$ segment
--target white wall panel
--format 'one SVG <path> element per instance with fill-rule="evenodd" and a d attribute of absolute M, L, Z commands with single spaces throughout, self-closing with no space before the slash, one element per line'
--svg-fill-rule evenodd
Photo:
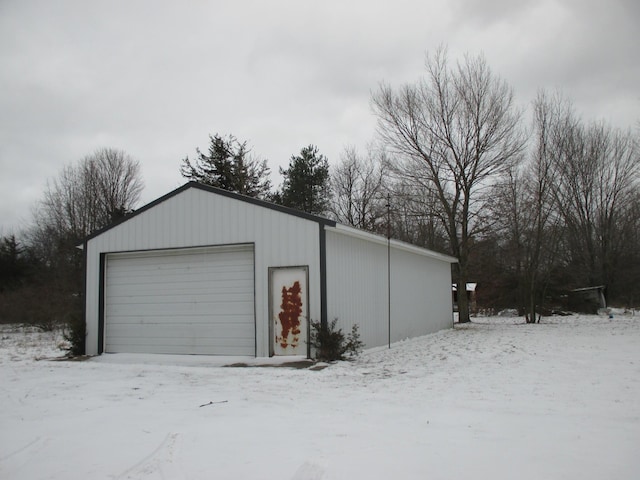
<path fill-rule="evenodd" d="M 350 332 L 353 324 L 358 324 L 362 341 L 369 347 L 381 345 L 387 342 L 388 332 L 387 258 L 385 246 L 368 242 L 361 239 L 348 236 L 329 230 L 327 234 L 327 287 L 328 321 L 338 318 L 338 323 L 345 332 Z"/>
<path fill-rule="evenodd" d="M 450 328 L 453 324 L 451 282 L 451 264 L 400 249 L 392 249 L 391 262 L 391 338 L 392 342 L 430 333 L 446 328 Z"/>
<path fill-rule="evenodd" d="M 386 239 L 361 232 L 341 225 L 334 229 L 328 228 L 327 239 L 327 286 L 328 319 L 338 318 L 340 327 L 346 332 L 350 331 L 353 324 L 358 324 L 362 340 L 368 348 L 388 344 L 389 338 L 389 309 L 388 250 Z M 397 242 L 392 241 L 390 250 L 391 342 L 429 333 L 452 326 L 451 267 L 452 258 Z"/>

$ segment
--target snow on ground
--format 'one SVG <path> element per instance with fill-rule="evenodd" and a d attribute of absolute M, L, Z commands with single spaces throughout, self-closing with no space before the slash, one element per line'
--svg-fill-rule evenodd
<path fill-rule="evenodd" d="M 543 319 L 544 324 L 526 325 L 516 318 L 488 317 L 438 333 L 366 352 L 354 362 L 339 362 L 319 371 L 282 367 L 223 367 L 223 363 L 262 363 L 251 359 L 198 357 L 108 355 L 84 361 L 54 361 L 61 335 L 0 329 L 0 479 L 389 479 L 640 479 L 640 316 L 615 315 L 612 320 L 605 316 L 577 316 Z"/>

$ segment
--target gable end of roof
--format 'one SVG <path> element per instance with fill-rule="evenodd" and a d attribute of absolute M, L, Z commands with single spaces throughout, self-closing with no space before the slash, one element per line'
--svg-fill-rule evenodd
<path fill-rule="evenodd" d="M 322 225 L 335 226 L 336 222 L 329 219 L 279 205 L 263 200 L 229 191 L 215 187 L 191 181 L 145 205 L 137 210 L 114 222 L 92 233 L 83 240 L 83 245 L 92 239 L 120 225 L 181 193 L 192 188 L 234 199 L 240 201 L 294 216 L 318 223 Z"/>

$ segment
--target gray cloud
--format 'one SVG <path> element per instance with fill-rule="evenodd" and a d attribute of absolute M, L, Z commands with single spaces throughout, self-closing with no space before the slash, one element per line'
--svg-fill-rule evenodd
<path fill-rule="evenodd" d="M 141 161 L 146 185 L 142 200 L 149 201 L 184 182 L 178 172 L 180 159 L 207 145 L 208 133 L 231 133 L 250 142 L 257 154 L 268 159 L 274 173 L 305 145 L 313 143 L 335 163 L 346 144 L 364 145 L 374 134 L 375 122 L 369 107 L 369 94 L 383 80 L 394 85 L 415 81 L 423 72 L 424 53 L 447 43 L 452 57 L 483 51 L 492 69 L 512 84 L 521 102 L 530 102 L 538 88 L 563 88 L 585 115 L 603 117 L 621 124 L 634 124 L 638 117 L 640 73 L 637 58 L 639 10 L 636 2 L 500 1 L 387 1 L 347 2 L 334 0 L 311 3 L 290 0 L 174 3 L 163 2 L 5 1 L 0 3 L 0 53 L 3 59 L 0 86 L 0 233 L 28 223 L 30 207 L 39 199 L 47 178 L 55 176 L 61 167 L 103 146 L 119 147 Z"/>

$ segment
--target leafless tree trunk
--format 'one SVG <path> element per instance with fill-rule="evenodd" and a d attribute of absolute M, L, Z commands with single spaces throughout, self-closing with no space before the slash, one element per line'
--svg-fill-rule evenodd
<path fill-rule="evenodd" d="M 406 85 L 396 90 L 387 85 L 382 85 L 372 98 L 372 103 L 379 120 L 379 133 L 386 144 L 397 156 L 392 168 L 409 183 L 413 182 L 434 192 L 442 212 L 441 218 L 448 237 L 451 254 L 458 258 L 457 279 L 459 285 L 467 284 L 470 252 L 473 238 L 481 229 L 489 198 L 486 194 L 492 179 L 501 174 L 521 153 L 525 141 L 519 127 L 521 113 L 513 106 L 513 94 L 511 88 L 491 72 L 483 57 L 467 57 L 453 68 L 448 65 L 446 53 L 443 49 L 426 58 L 427 77 L 411 85 Z M 468 299 L 463 287 L 459 296 L 460 322 L 469 321 Z"/>
<path fill-rule="evenodd" d="M 552 266 L 557 255 L 560 240 L 558 234 L 558 219 L 555 208 L 552 188 L 554 159 L 549 149 L 550 138 L 553 128 L 553 112 L 546 95 L 541 93 L 534 103 L 534 145 L 528 160 L 509 169 L 503 182 L 496 184 L 496 191 L 494 208 L 510 251 L 518 284 L 520 304 L 519 308 L 523 313 L 528 323 L 535 323 L 540 317 L 539 305 L 544 301 L 544 293 Z"/>

